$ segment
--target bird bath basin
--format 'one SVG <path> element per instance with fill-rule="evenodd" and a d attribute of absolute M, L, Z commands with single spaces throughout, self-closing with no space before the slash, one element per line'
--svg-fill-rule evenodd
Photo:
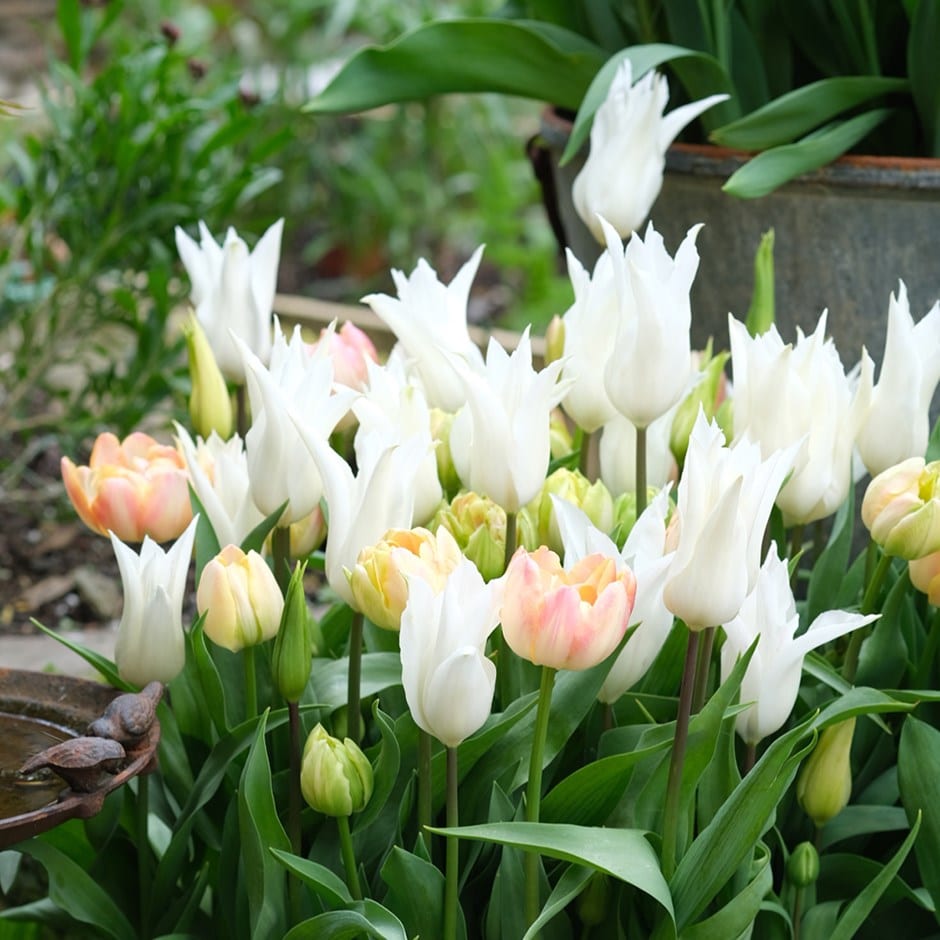
<path fill-rule="evenodd" d="M 0 850 L 73 818 L 89 818 L 100 810 L 106 795 L 138 774 L 154 771 L 160 730 L 153 711 L 163 691 L 156 683 L 136 697 L 124 696 L 111 687 L 66 676 L 0 668 Z M 44 751 L 50 756 L 38 758 L 39 766 L 28 767 Z"/>

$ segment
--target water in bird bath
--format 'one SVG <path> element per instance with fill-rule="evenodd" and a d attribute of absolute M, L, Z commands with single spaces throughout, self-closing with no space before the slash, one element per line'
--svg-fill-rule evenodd
<path fill-rule="evenodd" d="M 62 780 L 46 770 L 27 775 L 20 774 L 19 769 L 27 758 L 57 743 L 75 736 L 75 732 L 45 719 L 12 714 L 0 710 L 0 819 L 6 818 L 33 811 L 54 803 L 63 786 Z"/>

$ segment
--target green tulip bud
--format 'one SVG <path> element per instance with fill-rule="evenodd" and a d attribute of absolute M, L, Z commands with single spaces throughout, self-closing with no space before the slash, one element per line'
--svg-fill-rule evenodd
<path fill-rule="evenodd" d="M 461 482 L 453 462 L 449 441 L 455 415 L 451 413 L 438 408 L 431 408 L 430 413 L 430 429 L 432 439 L 435 443 L 435 455 L 439 480 L 444 493 L 450 495 L 456 494 L 461 489 Z"/>
<path fill-rule="evenodd" d="M 189 401 L 190 418 L 197 433 L 207 440 L 213 430 L 224 440 L 232 436 L 234 422 L 232 404 L 225 380 L 216 360 L 206 335 L 195 314 L 191 314 L 183 328 L 187 350 L 192 389 Z"/>
<path fill-rule="evenodd" d="M 544 364 L 547 365 L 562 358 L 564 354 L 565 336 L 565 324 L 563 318 L 557 314 L 552 317 L 545 331 L 545 347 Z"/>
<path fill-rule="evenodd" d="M 348 816 L 365 808 L 371 797 L 373 789 L 373 770 L 369 761 L 356 743 L 347 737 L 342 741 L 328 734 L 319 723 L 310 733 L 304 747 L 301 770 L 301 790 L 306 801 L 314 809 L 329 816 Z"/>
<path fill-rule="evenodd" d="M 472 492 L 464 492 L 455 497 L 450 504 L 441 508 L 429 525 L 432 532 L 443 526 L 452 534 L 463 555 L 472 560 L 486 582 L 501 576 L 505 569 L 506 511 L 492 500 Z"/>
<path fill-rule="evenodd" d="M 672 423 L 669 446 L 678 464 L 682 466 L 688 447 L 689 437 L 700 409 L 709 420 L 716 416 L 725 399 L 727 381 L 724 368 L 731 353 L 725 351 L 713 356 L 711 350 L 711 340 L 704 351 L 699 355 L 698 368 L 704 375 L 678 407 Z"/>
<path fill-rule="evenodd" d="M 560 459 L 572 454 L 575 448 L 570 425 L 563 412 L 560 408 L 554 408 L 550 414 L 550 452 L 552 459 Z"/>
<path fill-rule="evenodd" d="M 551 497 L 556 496 L 582 509 L 596 527 L 606 533 L 611 530 L 614 520 L 614 501 L 607 487 L 599 480 L 592 484 L 580 471 L 560 468 L 548 476 L 540 493 L 519 515 L 519 541 L 531 551 L 543 544 L 561 556 L 564 549 Z"/>
<path fill-rule="evenodd" d="M 289 582 L 280 623 L 274 646 L 272 664 L 275 684 L 282 697 L 289 702 L 298 702 L 305 688 L 310 674 L 312 653 L 310 619 L 304 587 L 304 577 L 306 562 L 298 562 Z"/>
<path fill-rule="evenodd" d="M 609 903 L 610 891 L 608 876 L 598 870 L 591 877 L 578 898 L 577 906 L 578 916 L 582 923 L 588 926 L 598 926 L 605 920 Z"/>
<path fill-rule="evenodd" d="M 774 294 L 775 284 L 774 261 L 774 232 L 772 228 L 763 234 L 754 259 L 754 288 L 751 302 L 746 318 L 746 326 L 750 335 L 755 337 L 769 330 L 775 319 L 775 298 Z"/>
<path fill-rule="evenodd" d="M 797 797 L 800 805 L 819 828 L 840 813 L 847 804 L 851 794 L 852 783 L 850 760 L 850 752 L 856 719 L 854 717 L 824 729 L 814 750 L 802 768 L 797 781 Z"/>
<path fill-rule="evenodd" d="M 820 865 L 818 852 L 811 842 L 802 842 L 795 847 L 789 857 L 786 864 L 786 876 L 788 880 L 794 887 L 801 888 L 807 887 L 815 882 L 819 875 Z"/>

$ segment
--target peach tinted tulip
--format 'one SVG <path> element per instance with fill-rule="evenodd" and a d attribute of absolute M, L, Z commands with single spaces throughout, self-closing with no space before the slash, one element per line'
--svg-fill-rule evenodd
<path fill-rule="evenodd" d="M 92 530 L 103 535 L 112 532 L 124 542 L 140 542 L 147 536 L 160 543 L 176 539 L 184 530 L 193 517 L 188 488 L 188 477 L 183 459 L 174 447 L 161 444 L 145 433 L 135 431 L 122 441 L 109 431 L 98 436 L 93 447 L 88 466 L 77 466 L 67 457 L 62 457 L 61 470 L 66 490 L 80 518 Z"/>
<path fill-rule="evenodd" d="M 503 632 L 507 643 L 519 656 L 538 665 L 575 670 L 586 669 L 599 663 L 614 651 L 626 631 L 635 598 L 636 582 L 631 570 L 598 553 L 584 557 L 568 570 L 563 568 L 556 554 L 543 546 L 533 552 L 517 550 L 507 569 L 501 617 Z"/>
<path fill-rule="evenodd" d="M 311 346 L 311 351 L 322 342 L 326 342 L 334 370 L 334 380 L 338 383 L 361 391 L 368 382 L 368 361 L 379 362 L 376 346 L 365 332 L 350 322 L 346 323 L 332 334 L 326 329 L 321 331 L 318 341 Z"/>
<path fill-rule="evenodd" d="M 929 602 L 935 606 L 940 606 L 940 550 L 926 556 L 909 562 L 909 568 L 910 580 L 916 589 L 927 595 Z"/>

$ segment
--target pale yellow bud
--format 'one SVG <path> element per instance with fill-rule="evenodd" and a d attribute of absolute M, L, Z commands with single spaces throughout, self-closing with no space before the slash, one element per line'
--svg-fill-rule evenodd
<path fill-rule="evenodd" d="M 213 430 L 224 440 L 232 436 L 234 422 L 232 405 L 227 386 L 205 333 L 195 314 L 191 314 L 183 328 L 187 349 L 192 389 L 189 401 L 190 418 L 197 433 L 207 439 Z"/>
<path fill-rule="evenodd" d="M 437 530 L 444 528 L 452 535 L 463 554 L 475 564 L 486 582 L 500 576 L 505 569 L 506 517 L 505 510 L 492 500 L 472 492 L 465 492 L 455 497 L 449 505 L 441 509 L 432 521 L 431 528 Z"/>
<path fill-rule="evenodd" d="M 937 482 L 940 477 L 940 460 L 927 464 L 922 457 L 913 457 L 887 469 L 874 478 L 866 491 L 861 510 L 862 519 L 875 542 L 882 546 L 886 554 L 912 560 L 921 558 L 940 550 L 940 489 Z"/>
<path fill-rule="evenodd" d="M 849 801 L 852 785 L 850 754 L 856 719 L 854 717 L 824 729 L 813 752 L 804 765 L 797 780 L 797 797 L 803 809 L 819 828 L 842 811 Z"/>

